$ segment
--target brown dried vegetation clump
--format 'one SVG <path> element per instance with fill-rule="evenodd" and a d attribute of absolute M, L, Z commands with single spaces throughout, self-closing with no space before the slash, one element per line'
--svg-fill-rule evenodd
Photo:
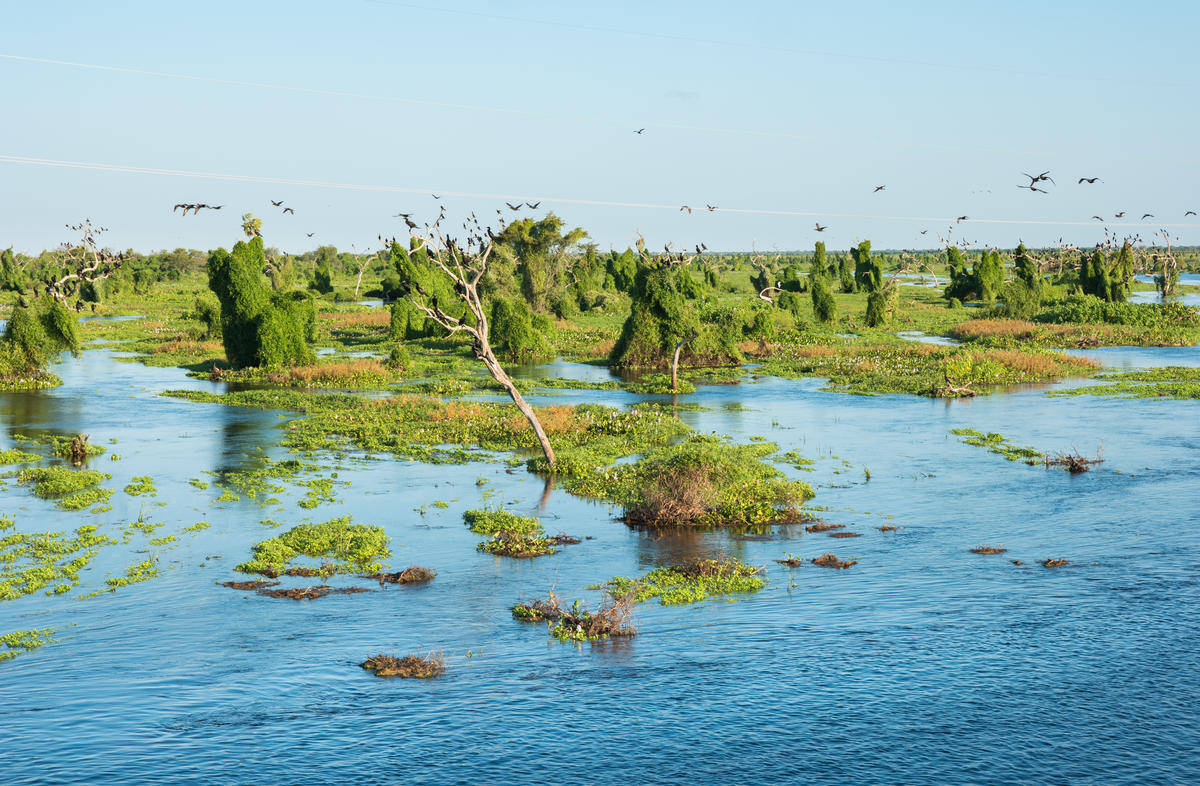
<path fill-rule="evenodd" d="M 295 600 L 306 600 L 319 598 L 333 594 L 353 594 L 372 591 L 366 588 L 356 587 L 335 588 L 329 585 L 320 585 L 301 588 L 295 588 L 272 590 L 274 589 L 259 589 L 258 594 L 274 598 L 287 598 Z"/>
<path fill-rule="evenodd" d="M 825 532 L 838 529 L 842 529 L 846 526 L 843 524 L 834 524 L 822 521 L 817 521 L 819 522 L 805 526 L 805 532 L 812 534 L 815 533 Z"/>
<path fill-rule="evenodd" d="M 845 569 L 857 564 L 857 560 L 839 560 L 832 552 L 828 552 L 818 557 L 811 560 L 812 564 L 822 567 L 841 569 Z"/>
<path fill-rule="evenodd" d="M 988 545 L 984 544 L 973 548 L 969 551 L 974 554 L 985 555 L 992 555 L 1004 553 L 1008 550 L 1000 545 Z"/>
<path fill-rule="evenodd" d="M 831 532 L 827 537 L 836 538 L 852 538 L 861 537 L 861 533 L 847 532 Z"/>
<path fill-rule="evenodd" d="M 399 658 L 390 655 L 380 654 L 369 658 L 359 665 L 363 668 L 374 672 L 376 676 L 384 678 L 394 677 L 427 679 L 440 676 L 445 673 L 445 667 L 442 655 L 431 653 L 423 658 L 413 654 Z"/>
<path fill-rule="evenodd" d="M 230 581 L 222 582 L 221 585 L 230 588 L 240 590 L 259 590 L 269 587 L 277 586 L 280 582 L 276 581 L 256 580 L 248 581 Z"/>
<path fill-rule="evenodd" d="M 396 572 L 384 572 L 365 575 L 361 578 L 377 579 L 381 585 L 387 583 L 406 585 L 430 582 L 437 574 L 431 569 L 418 566 L 411 566 L 403 570 Z"/>
<path fill-rule="evenodd" d="M 1070 563 L 1067 559 L 1053 558 L 1049 558 L 1041 562 L 1043 567 L 1050 568 L 1064 566 Z"/>

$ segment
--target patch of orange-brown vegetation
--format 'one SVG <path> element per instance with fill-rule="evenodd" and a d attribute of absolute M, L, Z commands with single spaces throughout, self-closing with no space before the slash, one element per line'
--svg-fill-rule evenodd
<path fill-rule="evenodd" d="M 386 309 L 373 309 L 368 311 L 345 313 L 320 314 L 319 318 L 328 321 L 331 329 L 366 326 L 382 326 L 390 324 L 390 311 Z"/>
<path fill-rule="evenodd" d="M 155 354 L 171 353 L 190 354 L 197 355 L 223 352 L 223 345 L 217 341 L 199 341 L 183 338 L 163 342 L 154 347 L 152 351 Z"/>
<path fill-rule="evenodd" d="M 268 381 L 279 383 L 324 383 L 369 376 L 390 376 L 391 372 L 377 358 L 319 363 L 307 366 L 294 366 L 267 374 Z"/>
<path fill-rule="evenodd" d="M 1097 368 L 1101 365 L 1092 359 L 1063 354 L 1035 354 L 1014 350 L 995 349 L 984 353 L 986 357 L 1029 376 L 1042 378 L 1060 375 L 1066 366 L 1073 366 L 1081 370 L 1089 370 Z"/>

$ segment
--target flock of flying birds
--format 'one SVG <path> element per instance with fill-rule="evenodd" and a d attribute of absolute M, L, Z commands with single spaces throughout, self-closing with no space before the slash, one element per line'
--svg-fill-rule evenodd
<path fill-rule="evenodd" d="M 1048 183 L 1057 185 L 1048 170 L 1035 175 L 1021 173 L 1031 181 L 1026 184 L 1016 185 L 1020 189 L 1045 194 L 1050 192 L 1044 187 L 1039 187 L 1039 183 Z M 224 205 L 209 205 L 201 203 L 181 203 L 174 205 L 173 212 L 182 208 L 184 217 L 191 210 L 195 216 L 201 209 L 220 210 Z M 504 203 L 513 212 L 526 208 L 536 210 L 542 202 Z M 392 216 L 403 219 L 410 230 L 418 229 L 419 224 L 412 219 L 412 213 L 401 212 Z M 1077 178 L 1077 185 L 1089 184 L 1093 185 L 1102 180 L 1099 176 Z M 818 220 L 814 225 L 814 231 L 820 233 L 828 229 L 829 225 L 821 225 Z M 872 194 L 883 192 L 887 187 L 886 183 L 873 187 Z M 693 210 L 692 206 L 684 204 L 679 207 L 679 211 L 692 214 Z M 707 212 L 715 212 L 720 208 L 716 205 L 706 203 L 704 207 Z M 959 215 L 955 220 L 956 225 L 970 219 L 969 215 Z M 272 206 L 278 208 L 282 206 L 284 200 L 269 200 Z M 294 215 L 295 211 L 290 207 L 282 207 L 282 213 Z M 1155 217 L 1153 213 L 1145 212 L 1139 220 L 1144 220 Z M 1122 219 L 1126 214 L 1126 210 L 1114 214 L 1113 219 Z M 445 207 L 441 205 L 438 222 L 445 218 Z M 1183 217 L 1197 216 L 1197 211 L 1187 210 Z M 1091 215 L 1092 219 L 1103 222 L 1107 219 L 1098 215 Z M 643 127 L 634 130 L 634 134 L 641 135 L 647 129 Z M 431 194 L 434 199 L 440 201 L 441 197 L 436 194 Z M 918 234 L 925 235 L 929 229 L 924 229 Z M 315 233 L 306 233 L 306 237 L 312 238 Z"/>

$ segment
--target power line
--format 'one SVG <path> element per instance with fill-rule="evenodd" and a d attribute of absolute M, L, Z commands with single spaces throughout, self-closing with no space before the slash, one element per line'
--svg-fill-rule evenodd
<path fill-rule="evenodd" d="M 0 162 L 123 173 L 248 183 L 257 183 L 384 193 L 423 194 L 437 193 L 444 196 L 510 201 L 541 201 L 558 204 L 679 211 L 679 205 L 608 200 L 597 200 L 539 195 L 456 191 L 433 187 L 420 188 L 371 184 L 359 184 L 264 176 L 203 172 L 127 165 L 61 160 L 4 154 L 0 154 Z M 845 213 L 775 209 L 722 207 L 713 212 L 746 215 L 884 220 L 930 223 L 943 222 L 956 223 L 956 217 L 947 217 Z M 991 218 L 969 218 L 971 224 L 1068 226 L 1102 226 L 1092 221 L 1060 221 L 1033 219 Z M 1108 227 L 1161 228 L 1196 228 L 1194 224 L 1156 223 L 1152 225 L 1136 223 L 1113 223 L 1103 224 Z"/>

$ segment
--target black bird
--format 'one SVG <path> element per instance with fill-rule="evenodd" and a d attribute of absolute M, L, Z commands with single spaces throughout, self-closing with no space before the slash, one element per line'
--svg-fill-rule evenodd
<path fill-rule="evenodd" d="M 507 207 L 514 211 L 518 211 L 522 208 L 522 204 L 518 203 L 515 207 L 512 203 L 505 202 Z"/>
<path fill-rule="evenodd" d="M 1124 217 L 1125 213 L 1125 211 L 1121 211 L 1121 212 L 1114 214 L 1114 218 L 1118 219 Z"/>
<path fill-rule="evenodd" d="M 1185 217 L 1189 215 L 1193 216 L 1197 215 L 1196 211 L 1191 210 L 1187 210 L 1184 215 Z"/>
<path fill-rule="evenodd" d="M 887 185 L 879 185 L 874 188 L 873 193 L 876 193 L 885 189 Z"/>
<path fill-rule="evenodd" d="M 928 232 L 927 228 L 926 230 L 921 230 L 919 233 L 919 234 L 924 235 Z"/>
<path fill-rule="evenodd" d="M 711 205 L 706 203 L 706 207 L 709 212 L 712 212 L 718 209 L 717 206 Z"/>
<path fill-rule="evenodd" d="M 1143 220 L 1149 217 L 1154 217 L 1153 214 L 1148 213 L 1144 213 L 1141 218 L 1141 220 Z"/>
<path fill-rule="evenodd" d="M 707 248 L 706 244 L 702 243 L 701 242 L 700 247 L 704 252 L 705 250 L 706 252 Z"/>
<path fill-rule="evenodd" d="M 273 206 L 279 207 L 278 206 L 282 205 L 282 204 L 284 200 L 274 201 L 276 200 L 269 200 Z"/>
<path fill-rule="evenodd" d="M 314 236 L 315 233 L 306 233 L 306 237 L 310 238 Z"/>
<path fill-rule="evenodd" d="M 431 194 L 432 197 L 436 200 L 440 200 L 441 198 L 439 195 L 435 194 Z"/>
<path fill-rule="evenodd" d="M 687 205 L 683 205 L 679 208 L 680 212 L 686 211 L 685 210 L 690 214 L 692 213 L 692 208 Z"/>
<path fill-rule="evenodd" d="M 815 222 L 815 231 L 820 232 L 824 231 L 829 227 L 820 225 L 819 222 Z"/>
<path fill-rule="evenodd" d="M 405 218 L 405 222 L 410 230 L 417 228 L 418 224 L 410 219 Z"/>
<path fill-rule="evenodd" d="M 536 210 L 540 204 L 540 199 L 538 202 L 532 203 L 526 202 L 525 205 L 531 209 L 532 209 Z"/>
<path fill-rule="evenodd" d="M 185 209 L 184 210 L 184 216 L 186 216 L 188 211 L 191 207 L 191 204 L 186 204 L 180 203 L 182 204 L 175 204 L 172 212 L 174 212 L 181 208 Z"/>
<path fill-rule="evenodd" d="M 215 206 L 205 206 L 210 209 L 215 210 L 219 210 L 223 208 L 223 205 L 217 205 Z"/>
<path fill-rule="evenodd" d="M 430 302 L 432 307 L 435 311 L 439 309 L 438 304 L 438 299 L 436 294 L 430 298 Z"/>
<path fill-rule="evenodd" d="M 644 126 L 634 131 L 635 134 L 639 134 L 640 135 L 646 130 Z"/>
<path fill-rule="evenodd" d="M 1031 179 L 1031 183 L 1035 184 L 1044 180 L 1047 180 L 1052 183 L 1056 182 L 1049 176 L 1049 170 L 1048 170 L 1036 176 L 1030 175 L 1027 173 L 1021 173 L 1023 174 Z"/>
<path fill-rule="evenodd" d="M 1028 185 L 1018 185 L 1017 187 L 1021 189 L 1027 189 L 1035 192 L 1044 193 L 1044 194 L 1049 192 L 1045 190 L 1038 188 L 1032 183 Z"/>
<path fill-rule="evenodd" d="M 410 218 L 411 214 L 412 213 L 399 213 L 394 216 L 395 217 L 401 217 L 406 219 Z"/>
<path fill-rule="evenodd" d="M 1092 177 L 1090 178 L 1084 177 L 1079 178 L 1077 185 L 1086 182 L 1090 184 L 1094 184 L 1100 178 L 1096 177 Z"/>
<path fill-rule="evenodd" d="M 1094 215 L 1090 217 L 1101 222 L 1105 221 L 1102 217 L 1095 215 Z"/>
<path fill-rule="evenodd" d="M 964 215 L 957 217 L 956 222 L 956 223 L 960 223 L 965 220 L 969 220 L 969 216 L 965 215 Z"/>
<path fill-rule="evenodd" d="M 284 213 L 293 214 L 294 216 L 294 209 L 293 209 L 289 207 L 288 208 L 284 208 L 282 212 Z"/>

